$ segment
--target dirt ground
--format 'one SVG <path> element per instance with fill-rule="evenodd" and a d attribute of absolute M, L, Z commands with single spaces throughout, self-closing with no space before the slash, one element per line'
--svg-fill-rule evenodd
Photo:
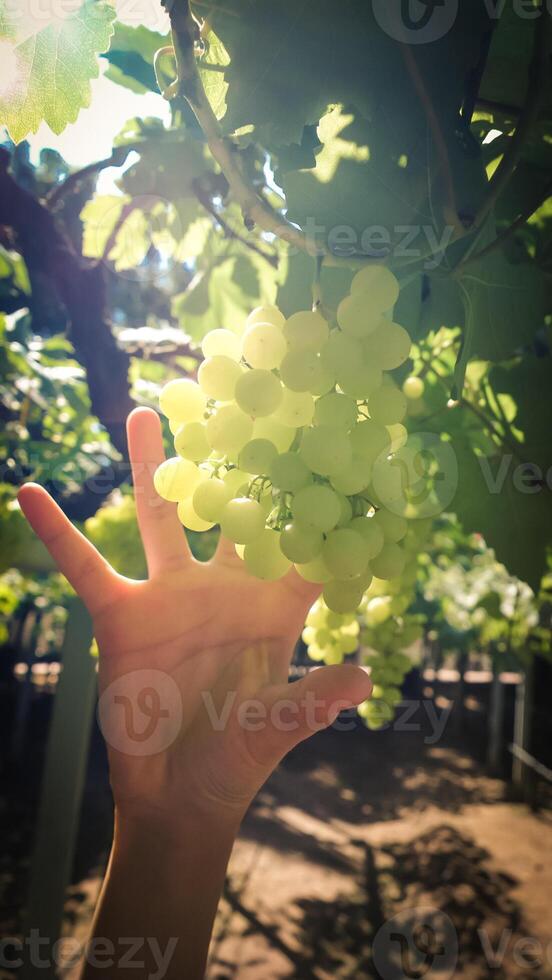
<path fill-rule="evenodd" d="M 552 812 L 535 813 L 506 799 L 506 783 L 488 778 L 478 760 L 478 737 L 448 729 L 436 744 L 429 744 L 425 732 L 369 732 L 355 725 L 351 732 L 323 732 L 291 754 L 263 789 L 246 818 L 230 863 L 226 892 L 218 913 L 207 975 L 208 980 L 318 980 L 432 978 L 552 978 Z M 89 874 L 76 883 L 67 904 L 67 933 L 84 939 L 99 883 L 98 874 Z"/>

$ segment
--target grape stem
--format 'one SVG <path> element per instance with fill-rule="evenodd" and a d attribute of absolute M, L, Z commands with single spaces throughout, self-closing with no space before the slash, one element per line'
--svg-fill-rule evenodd
<path fill-rule="evenodd" d="M 156 76 L 162 94 L 168 101 L 178 96 L 184 97 L 192 110 L 203 133 L 211 153 L 227 180 L 230 189 L 241 208 L 247 226 L 256 225 L 264 231 L 274 235 L 295 248 L 314 257 L 320 256 L 327 265 L 348 265 L 383 264 L 381 260 L 357 253 L 345 258 L 333 255 L 327 248 L 323 247 L 280 214 L 276 213 L 260 196 L 249 182 L 241 167 L 236 146 L 222 134 L 222 130 L 206 95 L 196 63 L 196 50 L 200 35 L 199 25 L 190 8 L 189 0 L 161 0 L 162 5 L 167 9 L 171 26 L 172 46 L 166 46 L 158 51 L 154 59 L 155 69 L 161 54 L 172 53 L 176 63 L 176 79 L 167 87 L 163 87 L 157 71 Z"/>

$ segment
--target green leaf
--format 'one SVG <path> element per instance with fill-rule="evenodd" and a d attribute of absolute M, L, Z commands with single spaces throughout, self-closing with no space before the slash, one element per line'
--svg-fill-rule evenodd
<path fill-rule="evenodd" d="M 205 39 L 207 48 L 205 58 L 198 62 L 199 73 L 209 102 L 217 119 L 223 119 L 227 109 L 226 98 L 228 86 L 223 69 L 230 63 L 230 58 L 224 45 L 214 31 L 209 31 Z"/>
<path fill-rule="evenodd" d="M 106 50 L 113 32 L 112 22 L 115 15 L 112 5 L 101 0 L 86 0 L 81 7 L 63 21 L 51 23 L 12 49 L 15 66 L 15 78 L 13 84 L 0 98 L 0 123 L 6 126 L 13 141 L 19 143 L 28 133 L 35 132 L 44 120 L 57 135 L 71 122 L 75 121 L 81 108 L 90 104 L 90 79 L 99 76 L 97 54 Z"/>
<path fill-rule="evenodd" d="M 111 80 L 140 94 L 149 91 L 158 91 L 153 65 L 153 59 L 157 50 L 168 43 L 167 36 L 150 30 L 143 26 L 133 27 L 116 21 L 109 51 L 102 56 L 108 61 L 110 66 L 105 74 Z"/>
<path fill-rule="evenodd" d="M 486 360 L 502 360 L 511 356 L 522 347 L 532 342 L 537 331 L 543 326 L 546 309 L 545 285 L 542 275 L 534 264 L 528 262 L 510 263 L 502 251 L 497 250 L 478 261 L 470 262 L 459 280 L 463 290 L 467 320 L 471 317 L 473 328 L 470 354 Z"/>

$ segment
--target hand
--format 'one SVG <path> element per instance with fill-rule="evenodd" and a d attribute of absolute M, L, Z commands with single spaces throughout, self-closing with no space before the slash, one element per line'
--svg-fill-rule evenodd
<path fill-rule="evenodd" d="M 363 669 L 349 665 L 317 669 L 290 686 L 287 681 L 290 659 L 306 615 L 320 589 L 302 580 L 293 568 L 280 582 L 268 583 L 252 578 L 230 542 L 221 539 L 213 560 L 203 564 L 192 557 L 174 505 L 160 500 L 151 481 L 155 467 L 164 459 L 160 422 L 153 410 L 136 409 L 128 419 L 128 437 L 140 531 L 148 565 L 148 581 L 132 581 L 119 575 L 70 523 L 44 489 L 28 483 L 18 497 L 25 515 L 90 611 L 100 652 L 99 687 L 108 711 L 104 732 L 109 743 L 111 730 L 117 731 L 116 745 L 108 745 L 112 786 L 119 818 L 162 821 L 165 828 L 175 826 L 185 811 L 239 822 L 249 802 L 280 759 L 297 742 L 332 722 L 340 709 L 368 698 L 372 686 Z M 156 689 L 157 679 L 163 677 L 182 708 L 182 719 L 167 746 L 153 752 L 144 745 L 143 754 L 131 754 L 136 747 L 129 741 L 129 753 L 121 745 L 125 710 L 140 728 L 140 694 L 146 707 L 157 695 L 162 712 L 165 684 Z M 149 693 L 136 688 L 136 670 L 156 672 Z M 110 692 L 115 681 L 119 700 L 111 704 Z"/>

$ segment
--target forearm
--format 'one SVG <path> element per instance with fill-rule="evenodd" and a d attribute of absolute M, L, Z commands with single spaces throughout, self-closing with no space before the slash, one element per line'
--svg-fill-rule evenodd
<path fill-rule="evenodd" d="M 82 974 L 82 980 L 95 980 L 106 975 L 106 966 L 110 976 L 126 966 L 134 965 L 133 976 L 163 980 L 199 980 L 203 977 L 214 917 L 223 886 L 226 867 L 238 827 L 238 823 L 184 818 L 176 833 L 162 824 L 137 822 L 117 817 L 113 847 Z M 130 936 L 135 940 L 135 949 L 131 951 Z"/>

